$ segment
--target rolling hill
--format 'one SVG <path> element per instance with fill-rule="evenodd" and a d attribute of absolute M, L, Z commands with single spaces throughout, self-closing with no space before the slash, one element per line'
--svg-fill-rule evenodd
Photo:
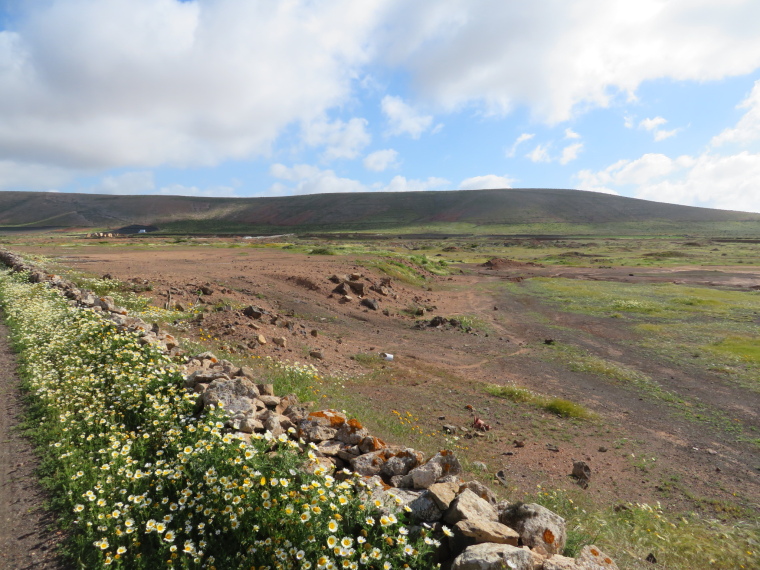
<path fill-rule="evenodd" d="M 760 214 L 682 206 L 577 190 L 537 189 L 490 190 L 384 193 L 322 194 L 282 197 L 246 198 L 209 198 L 174 196 L 134 196 L 25 192 L 0 192 L 0 227 L 15 228 L 67 227 L 113 229 L 132 224 L 157 225 L 165 232 L 218 233 L 245 233 L 378 230 L 392 228 L 463 225 L 497 227 L 516 225 L 601 225 L 672 224 L 679 225 L 743 222 L 760 231 Z"/>

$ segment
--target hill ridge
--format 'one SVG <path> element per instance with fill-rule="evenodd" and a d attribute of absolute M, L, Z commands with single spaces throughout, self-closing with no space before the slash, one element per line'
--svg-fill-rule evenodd
<path fill-rule="evenodd" d="M 239 198 L 219 198 L 165 195 L 123 195 L 0 191 L 0 226 L 33 228 L 53 225 L 63 227 L 116 227 L 133 224 L 154 225 L 165 227 L 195 226 L 280 229 L 297 228 L 304 230 L 331 227 L 346 229 L 358 229 L 455 223 L 482 225 L 517 224 L 600 224 L 662 221 L 686 223 L 691 222 L 717 222 L 760 221 L 760 214 L 662 203 L 583 190 L 518 188 L 512 189 L 312 194 L 292 196 Z"/>

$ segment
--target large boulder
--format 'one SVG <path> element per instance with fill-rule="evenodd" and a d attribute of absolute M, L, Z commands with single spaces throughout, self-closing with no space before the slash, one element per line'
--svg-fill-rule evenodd
<path fill-rule="evenodd" d="M 255 385 L 248 378 L 223 379 L 215 379 L 210 383 L 208 388 L 201 396 L 203 404 L 206 406 L 213 405 L 217 406 L 221 405 L 228 413 L 233 414 L 240 412 L 256 411 L 255 401 L 258 397 L 259 393 Z"/>
<path fill-rule="evenodd" d="M 484 543 L 470 546 L 454 560 L 450 570 L 502 570 L 506 569 L 519 570 L 533 570 L 533 560 L 530 551 L 507 544 Z"/>
<path fill-rule="evenodd" d="M 530 504 L 516 503 L 511 505 L 500 503 L 498 521 L 510 527 L 519 532 L 522 543 L 532 548 L 542 547 L 551 555 L 561 553 L 566 543 L 566 527 L 565 520 L 557 514 L 538 504 Z"/>

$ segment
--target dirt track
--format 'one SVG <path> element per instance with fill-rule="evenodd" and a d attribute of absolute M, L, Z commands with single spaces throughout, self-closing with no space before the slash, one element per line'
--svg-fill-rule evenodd
<path fill-rule="evenodd" d="M 54 551 L 61 537 L 56 531 L 47 529 L 56 521 L 44 508 L 45 495 L 35 475 L 37 462 L 30 443 L 17 429 L 23 410 L 22 398 L 18 386 L 19 381 L 15 371 L 15 361 L 7 340 L 7 328 L 0 322 L 0 393 L 2 397 L 2 411 L 0 415 L 0 568 L 11 570 L 32 569 L 63 569 Z"/>
<path fill-rule="evenodd" d="M 321 349 L 325 360 L 313 361 L 323 372 L 350 375 L 369 372 L 354 355 L 392 352 L 396 359 L 358 380 L 346 380 L 346 388 L 358 396 L 368 409 L 410 411 L 423 431 L 440 433 L 442 423 L 469 426 L 476 414 L 494 427 L 485 439 L 457 442 L 471 461 L 485 461 L 491 473 L 502 468 L 508 473 L 509 485 L 519 492 L 533 492 L 538 484 L 548 487 L 574 487 L 568 475 L 576 458 L 591 464 L 593 475 L 587 494 L 604 505 L 626 500 L 651 502 L 658 500 L 677 509 L 720 509 L 727 504 L 760 511 L 757 449 L 710 425 L 689 420 L 664 404 L 595 376 L 570 372 L 537 356 L 545 338 L 571 343 L 647 372 L 668 389 L 741 420 L 744 425 L 760 427 L 758 394 L 726 385 L 713 376 L 672 369 L 640 352 L 616 320 L 557 312 L 531 297 L 494 292 L 488 285 L 518 276 L 547 275 L 586 279 L 673 281 L 710 286 L 708 282 L 741 286 L 760 283 L 760 275 L 745 270 L 704 272 L 636 269 L 634 278 L 627 268 L 604 269 L 517 267 L 493 271 L 467 266 L 471 274 L 451 277 L 431 277 L 432 291 L 394 282 L 396 298 L 382 297 L 379 305 L 390 312 L 373 311 L 331 293 L 330 275 L 360 271 L 366 279 L 377 281 L 383 275 L 347 258 L 299 255 L 281 251 L 175 247 L 138 250 L 90 247 L 86 250 L 34 249 L 35 253 L 58 256 L 62 263 L 97 275 L 108 273 L 125 282 L 134 278 L 150 280 L 157 305 L 169 300 L 194 303 L 198 286 L 207 283 L 214 292 L 203 299 L 210 304 L 253 304 L 285 316 L 295 326 L 290 330 L 252 321 L 233 309 L 210 312 L 201 327 L 185 331 L 187 336 L 211 335 L 239 352 L 305 361 L 311 349 Z M 580 403 L 602 416 L 601 423 L 577 423 L 490 397 L 482 391 L 483 382 L 502 384 L 510 382 Z M 488 325 L 489 333 L 468 334 L 452 328 L 413 329 L 414 319 L 398 312 L 413 304 L 433 307 L 426 316 L 475 315 Z M 287 347 L 257 346 L 252 340 L 258 334 L 287 337 Z M 514 440 L 525 440 L 525 447 L 515 447 Z M 308 332 L 317 328 L 317 338 Z M 560 451 L 546 449 L 555 444 Z"/>

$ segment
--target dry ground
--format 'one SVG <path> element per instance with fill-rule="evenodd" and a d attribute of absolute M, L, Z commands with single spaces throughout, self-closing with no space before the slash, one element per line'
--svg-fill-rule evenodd
<path fill-rule="evenodd" d="M 202 299 L 208 304 L 237 307 L 253 304 L 289 317 L 293 330 L 249 319 L 236 309 L 209 313 L 203 324 L 183 333 L 191 339 L 209 335 L 241 354 L 265 355 L 304 362 L 312 349 L 322 349 L 325 359 L 312 361 L 324 374 L 344 377 L 343 385 L 361 420 L 362 412 L 371 418 L 395 410 L 411 422 L 431 445 L 455 445 L 466 460 L 486 462 L 489 471 L 479 476 L 485 480 L 502 468 L 511 491 L 534 492 L 537 485 L 554 488 L 576 488 L 570 476 L 573 460 L 585 460 L 592 469 L 591 486 L 585 491 L 597 504 L 615 504 L 622 501 L 661 502 L 675 509 L 697 509 L 718 517 L 760 512 L 760 481 L 758 449 L 721 427 L 687 418 L 676 409 L 627 387 L 594 375 L 574 373 L 540 356 L 546 339 L 576 345 L 647 372 L 668 390 L 739 420 L 744 426 L 759 427 L 760 394 L 725 383 L 710 373 L 694 374 L 642 355 L 616 319 L 557 312 L 532 296 L 507 292 L 492 285 L 538 275 L 625 281 L 676 281 L 691 285 L 744 287 L 760 284 L 760 272 L 746 267 L 726 267 L 707 273 L 687 268 L 655 269 L 534 267 L 514 264 L 495 269 L 462 265 L 464 273 L 447 277 L 430 276 L 425 288 L 394 281 L 392 287 L 398 298 L 380 297 L 378 312 L 360 306 L 358 299 L 343 303 L 328 278 L 334 274 L 362 273 L 363 280 L 378 281 L 384 275 L 363 265 L 361 258 L 302 255 L 279 250 L 172 246 L 139 248 L 97 246 L 70 249 L 35 247 L 17 249 L 54 256 L 64 265 L 99 276 L 107 273 L 120 280 L 148 279 L 157 305 L 169 299 L 187 304 L 198 301 L 197 288 L 207 284 L 214 292 Z M 492 397 L 483 390 L 486 383 L 515 384 L 581 404 L 599 415 L 599 421 L 568 420 L 534 408 Z M 425 317 L 468 315 L 480 325 L 471 333 L 450 327 L 414 329 L 415 319 L 402 311 L 413 305 L 430 307 Z M 493 427 L 484 437 L 446 441 L 440 430 L 443 424 L 470 426 L 477 415 Z M 253 341 L 258 334 L 287 337 L 287 347 L 259 346 Z M 381 352 L 394 354 L 393 363 L 366 356 Z"/>

